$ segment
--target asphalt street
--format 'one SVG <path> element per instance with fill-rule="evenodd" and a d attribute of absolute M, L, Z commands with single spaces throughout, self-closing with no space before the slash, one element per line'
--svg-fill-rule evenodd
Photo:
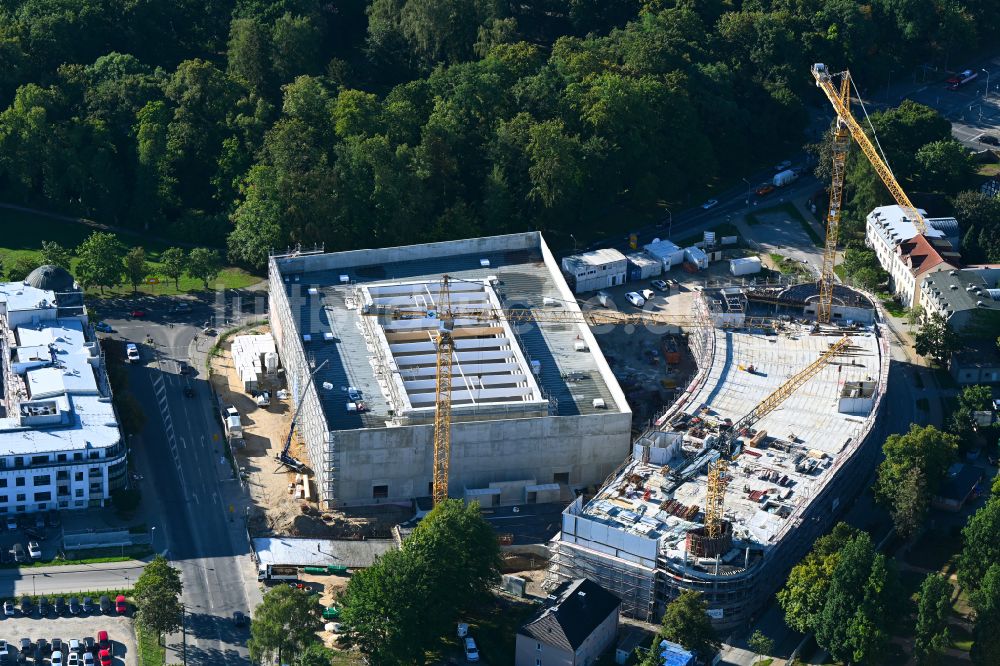
<path fill-rule="evenodd" d="M 169 661 L 180 661 L 186 649 L 186 664 L 249 664 L 245 629 L 235 629 L 231 619 L 234 611 L 249 612 L 247 572 L 252 576 L 249 549 L 241 518 L 234 505 L 239 494 L 239 483 L 232 478 L 232 468 L 223 456 L 222 434 L 204 375 L 180 374 L 185 367 L 198 371 L 201 361 L 189 358 L 201 325 L 211 314 L 207 306 L 196 304 L 192 310 L 170 313 L 165 299 L 143 308 L 148 316 L 136 320 L 106 312 L 105 319 L 115 330 L 114 337 L 138 343 L 143 362 L 129 367 L 129 388 L 146 412 L 145 429 L 132 445 L 136 468 L 143 479 L 140 486 L 154 532 L 154 546 L 180 568 L 184 585 L 185 635 L 170 636 L 167 644 L 176 651 Z M 194 398 L 184 396 L 185 386 L 195 390 Z"/>
<path fill-rule="evenodd" d="M 5 591 L 5 596 L 68 594 L 76 592 L 91 592 L 130 588 L 141 573 L 145 565 L 142 561 L 78 565 L 66 565 L 47 567 L 16 569 L 0 569 L 0 583 Z"/>

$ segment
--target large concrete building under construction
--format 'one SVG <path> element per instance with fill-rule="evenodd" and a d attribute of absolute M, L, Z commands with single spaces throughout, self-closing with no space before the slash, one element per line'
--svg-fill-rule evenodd
<path fill-rule="evenodd" d="M 443 274 L 450 277 L 450 302 L 495 311 L 511 308 L 553 308 L 568 312 L 577 311 L 577 303 L 539 232 L 404 247 L 320 254 L 294 253 L 270 257 L 270 320 L 294 403 L 303 398 L 298 428 L 324 506 L 343 506 L 407 500 L 431 495 L 436 384 L 436 335 L 442 323 L 436 317 Z M 624 396 L 586 323 L 512 322 L 501 315 L 487 319 L 457 319 L 454 330 L 449 495 L 477 499 L 482 505 L 552 500 L 577 488 L 600 483 L 618 467 L 629 451 L 631 413 Z M 423 313 L 403 318 L 371 316 L 372 312 L 394 308 Z"/>
<path fill-rule="evenodd" d="M 631 456 L 590 502 L 578 497 L 563 513 L 561 531 L 553 542 L 548 584 L 587 576 L 622 597 L 622 613 L 648 621 L 659 619 L 667 603 L 686 588 L 704 592 L 714 624 L 725 630 L 749 620 L 782 582 L 789 568 L 806 553 L 869 476 L 879 453 L 879 413 L 884 398 L 889 366 L 888 347 L 870 300 L 841 286 L 834 296 L 843 323 L 819 328 L 802 318 L 815 300 L 815 285 L 801 285 L 780 291 L 725 289 L 700 295 L 696 308 L 724 328 L 705 326 L 690 331 L 689 342 L 699 370 L 675 403 L 635 443 Z M 776 330 L 741 328 L 753 312 L 780 318 Z M 708 528 L 713 507 L 718 518 L 713 534 Z"/>

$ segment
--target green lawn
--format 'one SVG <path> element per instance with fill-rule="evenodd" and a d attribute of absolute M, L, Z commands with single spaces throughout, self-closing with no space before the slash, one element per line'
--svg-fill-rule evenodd
<path fill-rule="evenodd" d="M 135 627 L 137 640 L 138 654 L 138 662 L 139 666 L 163 666 L 165 663 L 166 656 L 164 647 L 160 646 L 156 635 L 150 634 L 142 630 L 140 626 L 136 622 Z"/>
<path fill-rule="evenodd" d="M 901 304 L 890 298 L 882 300 L 882 303 L 886 310 L 894 317 L 905 317 L 906 313 L 906 309 Z"/>
<path fill-rule="evenodd" d="M 92 228 L 82 225 L 10 210 L 0 210 L 0 228 L 4 229 L 0 240 L 0 258 L 8 269 L 18 258 L 27 257 L 33 260 L 38 260 L 42 241 L 55 241 L 72 251 L 93 232 Z M 168 246 L 160 243 L 143 243 L 137 236 L 123 235 L 118 238 L 128 247 L 143 245 L 150 263 L 151 278 L 160 280 L 158 284 L 145 284 L 140 286 L 140 292 L 157 295 L 168 295 L 205 290 L 202 281 L 186 276 L 182 277 L 177 287 L 158 272 L 163 268 L 157 259 Z M 264 279 L 237 268 L 230 267 L 222 271 L 214 287 L 229 289 L 245 288 Z M 132 287 L 128 285 L 106 290 L 102 293 L 99 289 L 88 289 L 88 295 L 98 297 L 122 296 L 132 293 Z M 71 261 L 71 270 L 76 267 L 77 259 Z"/>
<path fill-rule="evenodd" d="M 534 604 L 515 600 L 501 596 L 494 596 L 493 602 L 478 609 L 463 620 L 469 624 L 469 634 L 474 636 L 481 655 L 485 663 L 498 664 L 509 664 L 514 662 L 515 639 L 517 631 L 538 607 Z M 440 647 L 433 656 L 438 659 L 445 653 L 458 654 L 462 651 L 458 639 L 453 633 L 442 640 Z"/>

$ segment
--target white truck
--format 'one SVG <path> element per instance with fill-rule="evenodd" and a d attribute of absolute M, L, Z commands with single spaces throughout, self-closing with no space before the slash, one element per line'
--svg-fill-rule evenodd
<path fill-rule="evenodd" d="M 235 406 L 230 405 L 224 408 L 222 413 L 222 417 L 225 433 L 230 442 L 236 444 L 242 442 L 243 436 L 242 425 L 239 412 Z"/>
<path fill-rule="evenodd" d="M 778 173 L 773 177 L 772 184 L 776 187 L 783 187 L 797 180 L 799 176 L 794 170 L 787 169 Z"/>
<path fill-rule="evenodd" d="M 258 573 L 258 581 L 262 582 L 269 581 L 284 581 L 297 580 L 299 575 L 298 567 L 291 565 L 277 565 L 267 564 L 259 566 Z"/>

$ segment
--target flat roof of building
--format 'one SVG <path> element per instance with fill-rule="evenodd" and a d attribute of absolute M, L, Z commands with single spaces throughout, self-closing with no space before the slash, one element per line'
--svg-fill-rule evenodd
<path fill-rule="evenodd" d="M 585 267 L 601 266 L 618 262 L 622 262 L 626 260 L 626 256 L 617 249 L 609 248 L 601 248 L 583 253 L 567 256 L 563 258 L 562 263 L 569 270 L 574 270 Z"/>
<path fill-rule="evenodd" d="M 639 452 L 577 515 L 624 531 L 636 544 L 622 546 L 623 550 L 648 559 L 650 551 L 640 540 L 657 540 L 660 555 L 676 562 L 685 561 L 686 533 L 702 525 L 707 486 L 707 466 L 721 455 L 711 446 L 727 423 L 736 423 L 796 373 L 807 367 L 841 337 L 837 334 L 810 334 L 808 327 L 790 326 L 777 335 L 743 331 L 711 329 L 709 343 L 714 346 L 711 365 L 700 372 L 701 383 L 691 387 L 664 417 L 652 441 L 641 437 L 637 444 L 654 444 L 645 463 Z M 885 369 L 880 340 L 871 330 L 852 332 L 850 346 L 752 427 L 767 436 L 757 448 L 746 447 L 729 462 L 729 480 L 725 492 L 725 516 L 732 524 L 735 538 L 770 549 L 795 522 L 794 515 L 804 509 L 863 437 L 872 414 L 839 412 L 845 382 L 880 382 Z"/>
<path fill-rule="evenodd" d="M 23 282 L 0 282 L 0 302 L 7 312 L 52 309 L 56 309 L 56 296 L 53 291 L 35 288 Z"/>
<path fill-rule="evenodd" d="M 376 558 L 396 548 L 396 541 L 391 539 L 341 540 L 301 538 L 280 536 L 253 538 L 253 547 L 261 565 L 314 566 L 345 566 L 351 568 L 366 568 L 371 566 Z"/>
<path fill-rule="evenodd" d="M 388 340 L 384 333 L 409 324 L 410 319 L 387 323 L 388 318 L 362 315 L 363 307 L 377 298 L 403 297 L 410 307 L 433 310 L 434 296 L 445 273 L 456 285 L 457 298 L 493 299 L 504 308 L 579 310 L 577 303 L 539 232 L 410 246 L 323 254 L 274 257 L 304 352 L 315 367 L 327 361 L 314 379 L 329 427 L 332 431 L 383 427 L 417 404 L 433 408 L 426 402 L 434 365 L 433 338 L 426 329 L 418 341 Z M 562 416 L 630 410 L 586 323 L 533 322 L 513 325 L 506 321 L 487 323 L 497 329 L 473 345 L 485 345 L 480 352 L 459 342 L 452 388 L 468 392 L 461 397 L 470 400 L 476 392 L 488 389 L 489 368 L 476 368 L 489 364 L 509 364 L 507 372 L 525 376 L 519 397 L 511 395 L 511 386 L 501 386 L 508 400 L 469 407 L 498 418 L 524 418 L 525 411 Z M 349 410 L 349 387 L 359 393 L 367 410 Z M 399 362 L 410 355 L 424 357 L 417 364 Z M 452 413 L 455 421 L 463 420 L 462 404 Z M 428 329 L 426 316 L 413 325 Z M 497 348 L 502 341 L 509 349 Z"/>

